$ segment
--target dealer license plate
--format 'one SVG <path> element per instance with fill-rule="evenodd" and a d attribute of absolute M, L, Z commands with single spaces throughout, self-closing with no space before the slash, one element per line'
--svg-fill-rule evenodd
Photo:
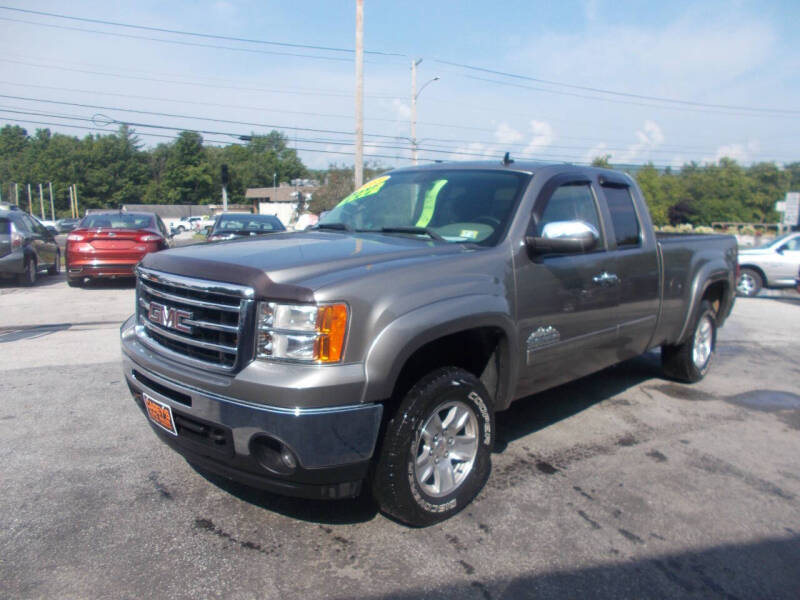
<path fill-rule="evenodd" d="M 150 420 L 160 427 L 173 435 L 178 436 L 174 421 L 172 411 L 170 406 L 151 397 L 143 393 L 143 400 Z"/>

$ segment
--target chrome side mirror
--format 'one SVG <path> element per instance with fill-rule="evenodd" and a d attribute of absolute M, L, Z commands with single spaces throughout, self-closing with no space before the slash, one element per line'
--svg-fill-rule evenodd
<path fill-rule="evenodd" d="M 594 226 L 584 221 L 576 220 L 572 221 L 555 221 L 545 225 L 539 237 L 528 236 L 525 241 L 528 248 L 534 255 L 551 254 L 568 254 L 588 252 L 596 248 L 600 239 L 600 234 Z"/>

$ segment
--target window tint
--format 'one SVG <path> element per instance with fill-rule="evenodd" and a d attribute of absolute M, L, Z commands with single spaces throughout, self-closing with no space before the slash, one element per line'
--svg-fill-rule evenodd
<path fill-rule="evenodd" d="M 265 215 L 229 214 L 221 217 L 217 223 L 216 228 L 220 230 L 229 231 L 255 231 L 281 231 L 286 230 L 281 223 L 275 216 Z"/>
<path fill-rule="evenodd" d="M 631 247 L 640 245 L 640 230 L 639 223 L 629 188 L 625 186 L 612 186 L 604 185 L 603 189 L 611 215 L 617 247 Z"/>
<path fill-rule="evenodd" d="M 548 201 L 539 223 L 539 230 L 540 234 L 546 224 L 559 221 L 569 221 L 580 220 L 592 225 L 600 234 L 600 242 L 597 247 L 602 246 L 602 230 L 597 209 L 591 189 L 589 184 L 566 184 L 557 188 Z"/>

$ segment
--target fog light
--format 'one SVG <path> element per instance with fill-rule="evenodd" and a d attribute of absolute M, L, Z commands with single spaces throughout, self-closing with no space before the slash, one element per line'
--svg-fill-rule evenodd
<path fill-rule="evenodd" d="M 295 471 L 297 467 L 297 460 L 292 451 L 289 447 L 273 437 L 264 435 L 253 438 L 250 444 L 250 448 L 251 454 L 261 467 L 273 473 L 281 475 L 289 475 Z"/>

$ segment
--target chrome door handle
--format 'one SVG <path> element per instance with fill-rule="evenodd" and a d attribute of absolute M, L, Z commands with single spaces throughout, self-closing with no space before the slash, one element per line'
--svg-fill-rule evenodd
<path fill-rule="evenodd" d="M 604 271 L 600 274 L 593 277 L 593 282 L 596 284 L 606 286 L 610 286 L 618 284 L 620 280 L 616 274 L 609 273 Z"/>

